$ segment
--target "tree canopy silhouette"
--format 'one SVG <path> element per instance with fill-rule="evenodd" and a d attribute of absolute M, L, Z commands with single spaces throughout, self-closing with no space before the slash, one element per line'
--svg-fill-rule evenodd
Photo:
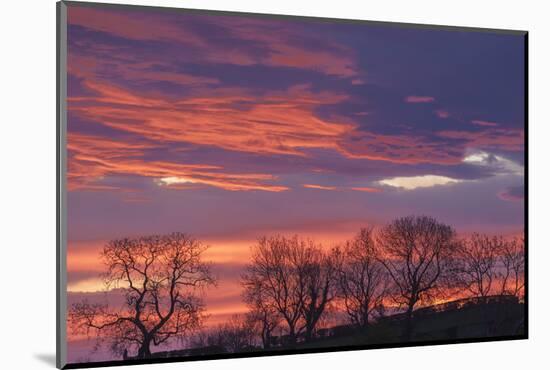
<path fill-rule="evenodd" d="M 389 285 L 388 276 L 383 265 L 379 260 L 378 252 L 375 246 L 372 229 L 362 228 L 356 237 L 352 240 L 347 242 L 344 247 L 337 249 L 337 277 L 338 295 L 343 302 L 343 305 L 351 323 L 361 328 L 367 328 L 371 317 L 382 314 L 383 301 L 387 294 Z"/>
<path fill-rule="evenodd" d="M 500 258 L 503 269 L 501 276 L 502 285 L 501 294 L 509 294 L 517 296 L 521 298 L 524 293 L 525 281 L 525 241 L 523 236 L 506 242 L 502 246 Z"/>
<path fill-rule="evenodd" d="M 262 302 L 262 309 L 266 314 L 267 310 L 277 314 L 286 327 L 290 344 L 295 343 L 299 335 L 304 334 L 307 339 L 311 338 L 315 329 L 327 306 L 334 299 L 334 274 L 335 270 L 330 258 L 320 247 L 309 240 L 303 240 L 296 237 L 273 236 L 260 238 L 257 244 L 253 247 L 251 260 L 241 280 L 245 291 L 244 295 L 248 302 Z"/>
<path fill-rule="evenodd" d="M 498 263 L 500 255 L 504 252 L 504 246 L 507 242 L 501 237 L 494 236 L 492 237 L 482 234 L 474 233 L 467 239 L 461 241 L 457 249 L 458 277 L 461 287 L 467 291 L 471 296 L 478 297 L 485 297 L 493 293 L 494 287 L 494 282 L 499 276 L 499 267 Z"/>
<path fill-rule="evenodd" d="M 201 333 L 193 340 L 192 344 L 194 347 L 203 348 L 210 347 L 230 353 L 237 353 L 255 348 L 256 337 L 256 331 L 254 325 L 254 321 L 245 315 L 234 314 L 228 320 L 205 333 Z"/>
<path fill-rule="evenodd" d="M 439 222 L 433 218 L 425 216 L 409 216 L 396 219 L 381 229 L 378 235 L 377 240 L 380 251 L 380 261 L 386 269 L 394 285 L 394 293 L 392 297 L 397 304 L 406 308 L 406 329 L 404 333 L 405 340 L 410 340 L 412 333 L 412 318 L 413 310 L 420 300 L 429 301 L 433 299 L 436 293 L 441 293 L 447 284 L 451 284 L 456 268 L 453 255 L 456 248 L 455 231 L 449 226 Z"/>
<path fill-rule="evenodd" d="M 273 302 L 268 299 L 269 296 L 262 285 L 258 283 L 259 280 L 253 280 L 249 280 L 249 284 L 243 292 L 243 299 L 249 309 L 247 317 L 255 326 L 261 338 L 263 348 L 268 349 L 271 347 L 274 330 L 280 325 L 281 317 Z"/>
<path fill-rule="evenodd" d="M 120 288 L 125 294 L 125 304 L 121 307 L 117 307 L 85 301 L 74 304 L 69 311 L 69 321 L 75 333 L 86 332 L 89 336 L 95 332 L 98 340 L 110 342 L 112 350 L 117 353 L 127 353 L 128 349 L 137 351 L 137 358 L 146 358 L 151 356 L 150 344 L 159 345 L 175 337 L 179 337 L 201 326 L 203 316 L 204 306 L 199 294 L 199 288 L 216 283 L 207 264 L 200 259 L 207 247 L 184 233 L 174 233 L 167 235 L 157 235 L 135 238 L 127 238 L 110 241 L 104 246 L 101 257 L 106 267 L 106 271 L 103 277 L 106 288 Z"/>

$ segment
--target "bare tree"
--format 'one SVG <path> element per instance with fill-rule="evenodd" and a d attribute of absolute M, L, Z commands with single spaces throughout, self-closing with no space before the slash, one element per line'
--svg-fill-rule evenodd
<path fill-rule="evenodd" d="M 290 342 L 295 343 L 300 330 L 299 323 L 305 298 L 305 277 L 301 267 L 307 248 L 304 241 L 299 240 L 297 236 L 290 238 L 279 236 L 263 237 L 259 239 L 257 245 L 253 248 L 251 260 L 242 279 L 244 289 L 250 291 L 261 291 L 264 299 L 276 310 L 287 327 Z"/>
<path fill-rule="evenodd" d="M 264 292 L 262 285 L 249 285 L 243 293 L 243 298 L 249 307 L 249 311 L 247 315 L 248 319 L 255 324 L 260 335 L 264 349 L 270 349 L 272 342 L 272 334 L 279 324 L 281 320 L 280 316 L 277 310 Z"/>
<path fill-rule="evenodd" d="M 450 226 L 440 223 L 433 218 L 425 216 L 409 216 L 399 218 L 382 228 L 377 238 L 378 245 L 381 249 L 380 261 L 386 269 L 394 285 L 395 291 L 392 298 L 401 307 L 406 307 L 406 327 L 404 333 L 405 340 L 410 340 L 412 336 L 412 324 L 413 311 L 418 302 L 432 300 L 448 282 L 454 269 L 452 256 L 456 245 L 454 241 L 455 233 Z"/>
<path fill-rule="evenodd" d="M 362 228 L 357 236 L 346 244 L 342 249 L 337 249 L 338 261 L 338 272 L 337 279 L 339 296 L 343 302 L 347 314 L 352 324 L 364 329 L 368 327 L 370 319 L 376 314 L 381 312 L 388 288 L 388 277 L 384 265 L 380 262 L 373 238 L 373 229 Z"/>
<path fill-rule="evenodd" d="M 230 353 L 236 353 L 249 350 L 255 346 L 255 341 L 256 335 L 253 324 L 246 315 L 241 315 L 235 314 L 226 322 L 219 325 L 206 336 L 206 337 L 195 343 L 195 346 L 213 346 L 221 348 Z"/>
<path fill-rule="evenodd" d="M 307 249 L 306 258 L 303 262 L 303 271 L 305 283 L 305 288 L 304 303 L 302 309 L 302 315 L 304 320 L 305 330 L 305 339 L 309 340 L 312 338 L 319 321 L 325 312 L 328 305 L 332 302 L 335 297 L 336 290 L 335 283 L 336 272 L 335 259 L 333 254 L 324 252 L 320 246 L 316 246 L 310 243 Z"/>
<path fill-rule="evenodd" d="M 156 235 L 132 239 L 128 238 L 111 241 L 104 246 L 101 256 L 107 270 L 103 277 L 107 288 L 121 288 L 125 294 L 125 304 L 121 307 L 111 307 L 107 304 L 92 304 L 86 301 L 75 304 L 69 309 L 69 318 L 70 324 L 75 332 L 95 333 L 99 341 L 109 341 L 114 352 L 127 353 L 128 349 L 137 349 L 137 358 L 146 358 L 151 356 L 150 344 L 159 345 L 166 342 L 171 338 L 179 337 L 200 327 L 202 322 L 204 306 L 198 294 L 199 288 L 215 283 L 210 271 L 209 265 L 202 262 L 201 257 L 206 248 L 198 241 L 185 234 L 174 233 L 167 235 Z"/>
<path fill-rule="evenodd" d="M 333 296 L 331 289 L 334 271 L 329 258 L 325 255 L 320 246 L 316 246 L 313 242 L 300 239 L 296 236 L 288 238 L 283 236 L 261 237 L 252 252 L 251 263 L 247 266 L 246 271 L 242 278 L 242 282 L 248 301 L 263 301 L 263 310 L 268 309 L 277 313 L 281 321 L 287 328 L 290 344 L 296 343 L 297 337 L 304 333 L 307 338 L 311 338 L 315 328 Z"/>
<path fill-rule="evenodd" d="M 472 296 L 479 297 L 484 297 L 493 293 L 493 282 L 499 277 L 498 261 L 500 254 L 504 252 L 503 247 L 506 244 L 502 237 L 490 236 L 474 233 L 467 239 L 460 242 L 457 249 L 458 274 L 460 286 L 468 291 Z"/>
<path fill-rule="evenodd" d="M 525 271 L 525 260 L 524 237 L 523 237 L 504 242 L 501 251 L 500 259 L 503 270 L 501 277 L 502 282 L 501 289 L 501 294 L 511 294 L 520 297 L 524 289 Z"/>

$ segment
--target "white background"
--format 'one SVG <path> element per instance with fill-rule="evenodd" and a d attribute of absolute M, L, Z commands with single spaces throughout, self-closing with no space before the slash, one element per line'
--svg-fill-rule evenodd
<path fill-rule="evenodd" d="M 0 347 L 2 351 L 0 366 L 5 369 L 21 368 L 28 369 L 53 368 L 55 355 L 55 68 L 55 0 L 2 1 L 1 19 L 0 142 L 1 166 L 0 171 L 0 248 Z M 283 368 L 334 369 L 353 368 L 464 369 L 493 368 L 497 369 L 548 368 L 550 344 L 550 290 L 548 284 L 550 273 L 550 247 L 547 241 L 548 200 L 549 114 L 550 23 L 544 1 L 466 0 L 338 1 L 272 0 L 268 1 L 248 0 L 146 1 L 126 0 L 136 4 L 360 19 L 529 30 L 529 117 L 529 169 L 530 221 L 529 226 L 530 340 L 519 341 L 332 353 L 247 359 L 168 364 L 138 367 L 164 369 L 279 369 Z"/>

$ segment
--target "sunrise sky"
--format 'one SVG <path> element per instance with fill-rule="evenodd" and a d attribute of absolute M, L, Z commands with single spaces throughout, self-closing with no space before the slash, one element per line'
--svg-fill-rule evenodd
<path fill-rule="evenodd" d="M 255 239 L 262 234 L 295 233 L 310 237 L 329 246 L 352 237 L 362 225 L 380 225 L 396 217 L 411 214 L 427 214 L 454 226 L 460 234 L 473 231 L 508 234 L 522 232 L 524 221 L 524 45 L 522 35 L 338 22 L 310 19 L 230 16 L 199 13 L 72 6 L 68 8 L 68 278 L 69 302 L 102 289 L 98 275 L 103 269 L 97 255 L 104 242 L 114 238 L 177 231 L 188 232 L 211 246 L 205 258 L 214 262 L 221 285 L 206 296 L 211 319 L 242 310 L 238 279 Z"/>

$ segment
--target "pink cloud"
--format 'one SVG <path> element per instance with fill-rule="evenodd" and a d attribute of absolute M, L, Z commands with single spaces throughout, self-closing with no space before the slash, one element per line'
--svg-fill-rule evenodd
<path fill-rule="evenodd" d="M 331 186 L 326 186 L 314 184 L 303 184 L 303 187 L 306 188 L 310 189 L 327 190 L 335 190 L 338 188 Z"/>
<path fill-rule="evenodd" d="M 436 134 L 442 138 L 465 140 L 464 146 L 472 148 L 494 148 L 512 151 L 520 151 L 524 150 L 524 131 L 521 129 L 507 129 L 489 128 L 484 131 L 478 132 L 456 131 L 442 131 Z"/>
<path fill-rule="evenodd" d="M 206 164 L 190 164 L 161 161 L 149 161 L 143 158 L 144 150 L 155 147 L 137 142 L 111 140 L 104 137 L 100 137 L 70 132 L 68 138 L 69 163 L 68 170 L 68 190 L 118 190 L 129 195 L 123 199 L 128 202 L 146 202 L 147 199 L 134 194 L 137 191 L 130 189 L 122 189 L 100 184 L 103 178 L 110 175 L 136 175 L 153 179 L 159 186 L 178 189 L 186 189 L 190 186 L 210 186 L 232 191 L 246 191 L 255 190 L 277 192 L 288 190 L 286 186 L 272 184 L 276 176 L 263 173 L 235 173 L 227 171 L 221 166 Z"/>
<path fill-rule="evenodd" d="M 495 127 L 499 126 L 499 124 L 494 122 L 482 120 L 472 120 L 471 123 L 479 126 L 490 127 Z"/>
<path fill-rule="evenodd" d="M 405 98 L 405 102 L 410 103 L 430 103 L 435 101 L 435 98 L 430 96 L 418 96 L 412 95 L 414 96 L 408 96 Z"/>
<path fill-rule="evenodd" d="M 502 191 L 497 194 L 500 199 L 507 201 L 523 201 L 524 199 L 524 194 L 525 190 L 524 186 L 513 186 L 515 187 L 510 187 Z"/>
<path fill-rule="evenodd" d="M 133 40 L 148 40 L 177 42 L 193 48 L 193 53 L 185 57 L 203 62 L 224 63 L 239 65 L 260 65 L 291 67 L 311 70 L 330 75 L 349 78 L 358 76 L 355 56 L 353 51 L 337 43 L 315 35 L 307 35 L 277 21 L 245 19 L 239 19 L 232 17 L 204 17 L 202 21 L 215 23 L 216 27 L 222 27 L 228 35 L 238 38 L 244 43 L 253 43 L 265 49 L 266 53 L 259 55 L 243 48 L 236 49 L 220 45 L 213 47 L 211 41 L 205 36 L 189 27 L 183 22 L 172 22 L 160 14 L 154 24 L 149 24 L 151 17 L 137 11 L 121 13 L 115 10 L 102 10 L 85 7 L 70 7 L 68 19 L 69 24 L 82 26 L 95 31 L 103 32 Z M 309 40 L 316 42 L 323 41 L 324 49 L 303 48 L 302 43 L 307 44 Z M 161 73 L 157 76 L 166 81 L 171 76 Z M 364 83 L 360 78 L 355 78 L 352 83 Z M 118 55 L 122 52 L 117 50 Z"/>
<path fill-rule="evenodd" d="M 169 22 L 156 22 L 153 28 L 144 25 L 146 18 L 144 13 L 135 11 L 129 11 L 121 12 L 114 10 L 105 10 L 95 9 L 88 7 L 72 6 L 68 8 L 68 23 L 72 25 L 79 25 L 97 31 L 109 33 L 118 36 L 135 40 L 160 40 L 175 41 L 195 46 L 207 46 L 207 43 L 199 36 L 195 33 L 191 32 L 187 32 L 184 28 Z"/>

